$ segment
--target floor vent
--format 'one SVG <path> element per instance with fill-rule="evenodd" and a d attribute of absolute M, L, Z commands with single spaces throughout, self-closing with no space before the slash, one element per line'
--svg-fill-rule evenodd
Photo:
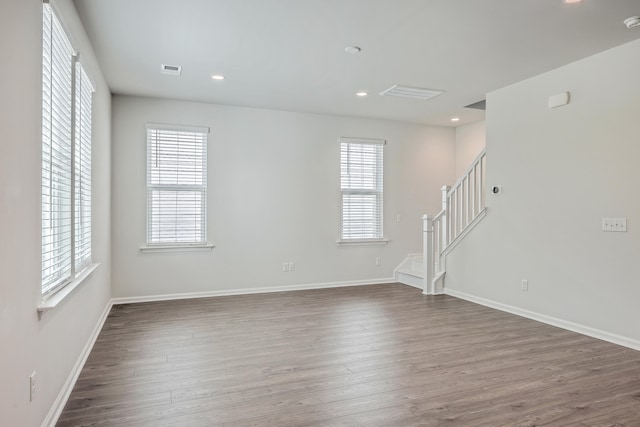
<path fill-rule="evenodd" d="M 390 88 L 380 93 L 380 95 L 385 96 L 391 96 L 407 98 L 414 99 L 427 100 L 434 97 L 446 92 L 441 90 L 429 89 L 405 86 L 395 85 Z"/>

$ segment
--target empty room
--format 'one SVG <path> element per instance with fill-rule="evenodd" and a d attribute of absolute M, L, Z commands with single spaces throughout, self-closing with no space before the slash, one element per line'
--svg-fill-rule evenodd
<path fill-rule="evenodd" d="M 519 0 L 4 0 L 0 6 L 0 51 L 4 60 L 0 84 L 0 425 L 9 427 L 104 426 L 387 426 L 640 426 L 640 155 L 640 0 Z"/>

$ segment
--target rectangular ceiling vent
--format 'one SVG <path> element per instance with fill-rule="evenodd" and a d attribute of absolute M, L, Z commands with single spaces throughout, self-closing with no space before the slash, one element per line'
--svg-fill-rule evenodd
<path fill-rule="evenodd" d="M 161 67 L 161 72 L 165 74 L 174 75 L 180 75 L 183 67 L 174 65 L 162 64 Z"/>
<path fill-rule="evenodd" d="M 390 88 L 380 93 L 380 95 L 385 96 L 391 96 L 407 98 L 414 99 L 427 100 L 434 97 L 446 92 L 441 90 L 429 89 L 405 86 L 395 85 Z"/>

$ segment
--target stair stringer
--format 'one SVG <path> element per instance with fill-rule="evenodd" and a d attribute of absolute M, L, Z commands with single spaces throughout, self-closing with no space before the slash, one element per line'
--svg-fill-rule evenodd
<path fill-rule="evenodd" d="M 445 293 L 444 289 L 446 285 L 445 281 L 446 275 L 446 259 L 449 253 L 451 253 L 455 248 L 487 215 L 487 208 L 485 207 L 467 226 L 442 252 L 440 256 L 441 271 L 436 274 L 432 282 L 433 295 L 440 295 Z"/>
<path fill-rule="evenodd" d="M 423 260 L 423 253 L 410 253 L 394 270 L 394 276 L 397 282 L 421 289 L 423 288 L 424 267 Z"/>

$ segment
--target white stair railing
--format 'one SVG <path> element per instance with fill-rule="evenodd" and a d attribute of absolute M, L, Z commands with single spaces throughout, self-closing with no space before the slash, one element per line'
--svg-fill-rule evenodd
<path fill-rule="evenodd" d="M 425 271 L 424 278 L 424 294 L 431 294 L 442 293 L 442 280 L 446 271 L 445 258 L 446 251 L 455 242 L 463 237 L 485 212 L 485 198 L 486 152 L 484 149 L 461 177 L 452 187 L 442 186 L 442 210 L 434 217 L 427 215 L 423 216 L 423 230 L 424 234 L 423 247 Z"/>
<path fill-rule="evenodd" d="M 485 185 L 486 163 L 486 152 L 483 150 L 461 177 L 447 193 L 443 208 L 446 212 L 448 226 L 446 240 L 445 248 L 464 232 L 467 228 L 485 209 Z"/>

